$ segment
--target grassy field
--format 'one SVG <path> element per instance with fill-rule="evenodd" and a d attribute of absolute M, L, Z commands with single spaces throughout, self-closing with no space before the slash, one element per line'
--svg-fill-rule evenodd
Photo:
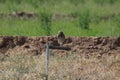
<path fill-rule="evenodd" d="M 77 1 L 71 0 L 27 0 L 0 0 L 0 13 L 3 14 L 9 14 L 18 11 L 33 12 L 37 14 L 37 16 L 33 18 L 25 19 L 10 17 L 4 16 L 0 16 L 0 35 L 13 35 L 32 36 L 39 36 L 52 35 L 56 35 L 59 30 L 64 31 L 64 33 L 68 36 L 120 36 L 120 1 L 118 0 L 75 0 Z"/>
<path fill-rule="evenodd" d="M 15 35 L 24 36 L 41 36 L 52 35 L 52 36 L 56 35 L 59 30 L 63 31 L 67 36 L 120 36 L 120 0 L 0 0 L 0 35 L 11 35 L 11 36 Z M 72 53 L 68 52 L 69 53 L 65 56 L 60 57 L 56 54 L 52 55 L 51 53 L 50 57 L 49 72 L 49 77 L 48 75 L 49 80 L 119 80 L 120 78 L 120 54 L 112 54 L 108 55 L 106 52 L 101 56 L 103 57 L 99 57 L 98 58 L 99 54 L 95 54 L 91 56 L 86 56 L 83 52 L 83 54 Z M 1 54 L 1 50 L 0 53 L 0 80 L 45 80 L 45 52 L 40 55 L 35 56 L 17 52 L 13 54 L 9 54 L 8 56 Z M 17 17 L 11 16 L 9 15 L 15 12 L 20 12 L 31 13 L 31 12 L 36 14 L 35 16 L 30 18 L 26 18 L 25 16 L 21 17 Z M 119 48 L 119 43 L 118 45 L 118 50 Z"/>
<path fill-rule="evenodd" d="M 102 58 L 98 59 L 95 55 L 88 58 L 83 55 L 82 54 L 78 56 L 78 54 L 70 54 L 68 55 L 63 57 L 59 57 L 55 55 L 53 57 L 52 55 L 50 56 L 49 71 L 49 80 L 119 80 L 120 78 L 120 74 L 119 76 L 120 70 L 119 64 L 120 60 L 120 54 L 114 55 L 109 56 L 105 54 Z M 45 54 L 40 55 L 38 56 L 34 56 L 28 55 L 26 56 L 22 54 L 14 54 L 9 57 L 5 57 L 1 55 L 0 56 L 0 80 L 45 80 Z"/>

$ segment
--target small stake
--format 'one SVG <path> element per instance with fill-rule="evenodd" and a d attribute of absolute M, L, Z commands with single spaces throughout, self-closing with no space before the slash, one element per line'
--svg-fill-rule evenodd
<path fill-rule="evenodd" d="M 50 44 L 46 43 L 46 80 L 48 80 L 48 71 L 49 59 L 49 45 Z"/>
<path fill-rule="evenodd" d="M 72 49 L 68 47 L 64 47 L 54 46 L 49 45 L 46 41 L 46 67 L 45 65 L 46 73 L 46 80 L 48 80 L 48 70 L 49 62 L 49 58 L 50 54 L 49 53 L 49 49 L 54 49 L 63 50 L 67 50 L 68 51 Z"/>

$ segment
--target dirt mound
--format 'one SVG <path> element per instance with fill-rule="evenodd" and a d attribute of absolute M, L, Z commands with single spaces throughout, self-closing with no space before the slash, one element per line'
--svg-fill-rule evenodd
<path fill-rule="evenodd" d="M 36 13 L 32 12 L 20 11 L 17 12 L 13 11 L 13 12 L 8 14 L 2 13 L 0 13 L 0 18 L 5 17 L 9 17 L 16 18 L 25 19 L 34 18 L 38 15 Z"/>
<path fill-rule="evenodd" d="M 39 15 L 39 14 L 34 12 L 22 11 L 14 11 L 10 13 L 0 13 L 0 18 L 4 18 L 8 17 L 22 19 L 31 19 L 32 17 L 32 19 L 40 16 Z M 65 14 L 54 13 L 54 15 L 53 13 L 51 19 L 54 20 L 73 20 L 80 17 L 79 16 L 77 13 Z M 107 21 L 111 19 L 113 19 L 119 16 L 120 16 L 120 12 L 116 13 L 114 13 L 107 15 L 99 17 L 97 16 L 101 22 L 102 19 L 103 21 Z"/>
<path fill-rule="evenodd" d="M 83 53 L 90 55 L 95 54 L 99 54 L 100 56 L 104 54 L 111 54 L 120 53 L 120 37 L 66 37 L 66 39 L 63 45 L 64 47 L 68 47 L 71 48 L 71 52 L 74 53 L 81 54 L 85 54 Z M 43 54 L 41 53 L 45 52 L 45 46 L 46 42 L 49 42 L 49 44 L 55 46 L 59 46 L 58 42 L 56 37 L 49 36 L 43 37 L 32 37 L 16 36 L 0 36 L 0 53 L 3 54 L 10 54 L 14 53 L 12 54 L 18 53 L 33 54 L 37 55 L 38 54 Z M 69 53 L 69 51 L 61 50 L 50 50 L 52 55 L 53 54 L 65 55 Z"/>
<path fill-rule="evenodd" d="M 14 12 L 9 14 L 9 16 L 15 17 L 19 17 L 20 18 L 21 17 L 26 18 L 24 17 L 29 18 L 31 18 L 36 16 L 36 14 L 32 12 L 18 11 L 20 12 Z"/>

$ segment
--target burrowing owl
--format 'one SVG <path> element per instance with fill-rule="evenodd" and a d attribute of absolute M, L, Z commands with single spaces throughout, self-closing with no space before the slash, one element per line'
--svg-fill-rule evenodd
<path fill-rule="evenodd" d="M 57 37 L 58 41 L 58 42 L 60 45 L 61 47 L 62 45 L 65 40 L 65 36 L 63 32 L 62 31 L 58 31 Z"/>

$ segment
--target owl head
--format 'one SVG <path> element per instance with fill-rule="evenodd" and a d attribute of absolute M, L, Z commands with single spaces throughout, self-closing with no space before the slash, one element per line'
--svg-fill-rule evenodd
<path fill-rule="evenodd" d="M 61 31 L 58 31 L 58 34 L 65 34 Z"/>

